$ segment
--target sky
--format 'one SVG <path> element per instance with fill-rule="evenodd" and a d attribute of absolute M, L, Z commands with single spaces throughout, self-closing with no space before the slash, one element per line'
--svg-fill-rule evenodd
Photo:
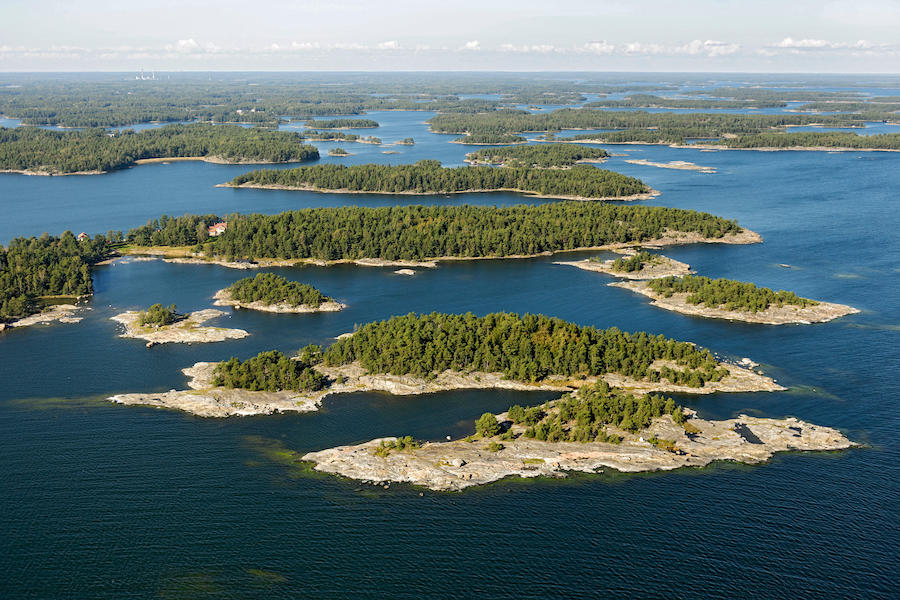
<path fill-rule="evenodd" d="M 0 0 L 0 71 L 273 70 L 427 70 L 616 71 L 900 73 L 900 0 L 739 0 L 548 0 L 436 1 L 426 0 L 143 0 Z"/>

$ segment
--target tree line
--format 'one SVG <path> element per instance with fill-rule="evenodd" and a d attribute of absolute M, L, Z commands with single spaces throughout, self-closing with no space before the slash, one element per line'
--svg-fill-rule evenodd
<path fill-rule="evenodd" d="M 308 127 L 318 129 L 346 129 L 369 128 L 376 128 L 380 126 L 378 122 L 370 119 L 358 119 L 340 118 L 342 119 L 318 120 L 309 120 L 304 123 Z"/>
<path fill-rule="evenodd" d="M 467 160 L 475 164 L 481 164 L 502 165 L 507 167 L 526 168 L 536 168 L 569 167 L 582 160 L 600 160 L 610 156 L 606 150 L 575 144 L 553 143 L 555 144 L 524 145 L 496 148 L 485 148 L 467 155 Z"/>
<path fill-rule="evenodd" d="M 69 230 L 57 237 L 45 234 L 39 237 L 19 238 L 12 240 L 7 248 L 0 247 L 0 322 L 8 322 L 40 311 L 39 299 L 43 296 L 79 296 L 93 293 L 91 274 L 93 265 L 108 257 L 108 243 L 102 236 L 80 241 Z"/>
<path fill-rule="evenodd" d="M 638 179 L 610 171 L 587 166 L 564 170 L 554 170 L 523 168 L 496 169 L 489 167 L 471 167 L 443 168 L 437 160 L 423 160 L 411 165 L 391 165 L 369 164 L 347 166 L 343 165 L 325 164 L 289 169 L 265 169 L 249 172 L 233 179 L 229 185 L 239 186 L 244 184 L 264 186 L 270 185 L 329 191 L 343 190 L 365 192 L 392 193 L 441 194 L 471 191 L 490 191 L 511 190 L 558 197 L 576 196 L 587 198 L 621 197 L 649 192 L 649 187 Z"/>
<path fill-rule="evenodd" d="M 282 276 L 271 273 L 260 273 L 253 277 L 247 277 L 234 282 L 227 290 L 231 298 L 240 302 L 261 302 L 268 305 L 285 304 L 293 306 L 303 306 L 316 307 L 333 299 L 326 296 L 313 286 L 288 280 Z"/>
<path fill-rule="evenodd" d="M 139 325 L 144 326 L 153 326 L 157 327 L 170 325 L 187 318 L 188 314 L 181 314 L 177 312 L 177 306 L 174 304 L 167 306 L 158 303 L 150 306 L 146 311 L 140 311 L 138 318 Z"/>
<path fill-rule="evenodd" d="M 268 351 L 243 361 L 234 357 L 216 366 L 213 376 L 213 384 L 217 386 L 246 389 L 252 391 L 267 391 L 272 392 L 284 390 L 303 391 L 314 391 L 324 389 L 328 384 L 327 378 L 313 368 L 313 362 L 303 356 L 293 359 L 278 351 Z"/>
<path fill-rule="evenodd" d="M 223 219 L 217 215 L 169 217 L 165 215 L 127 233 L 127 243 L 142 246 L 193 246 L 211 256 L 234 258 L 320 259 L 325 260 L 379 258 L 389 260 L 447 257 L 483 257 L 525 255 L 593 247 L 616 243 L 638 243 L 657 239 L 671 232 L 697 233 L 710 240 L 743 231 L 734 221 L 695 211 L 663 207 L 626 206 L 586 202 L 557 202 L 538 205 L 519 205 L 504 207 L 478 206 L 451 206 L 335 207 L 306 209 L 271 215 L 252 214 L 223 217 L 229 223 L 227 230 L 216 238 L 207 238 L 206 227 Z"/>
<path fill-rule="evenodd" d="M 664 377 L 672 383 L 701 387 L 708 381 L 718 381 L 728 374 L 708 351 L 699 349 L 691 344 L 645 333 L 627 333 L 614 328 L 599 330 L 540 315 L 493 313 L 480 318 L 470 313 L 459 315 L 435 313 L 420 315 L 410 313 L 360 327 L 352 336 L 338 340 L 323 352 L 326 365 L 337 366 L 357 361 L 370 372 L 430 378 L 446 370 L 465 372 L 499 372 L 511 379 L 529 382 L 541 381 L 550 377 L 584 377 L 615 373 L 641 380 L 659 381 Z M 684 368 L 666 375 L 652 366 L 656 360 L 673 361 Z"/>
<path fill-rule="evenodd" d="M 513 423 L 526 425 L 525 437 L 552 442 L 598 442 L 617 443 L 621 438 L 607 432 L 606 426 L 611 425 L 625 431 L 636 433 L 650 426 L 654 418 L 670 414 L 676 423 L 681 424 L 685 419 L 683 408 L 675 403 L 673 399 L 654 394 L 637 396 L 612 387 L 602 381 L 580 387 L 577 393 L 567 395 L 544 408 L 538 407 L 524 408 L 518 405 L 511 407 L 507 414 Z"/>
<path fill-rule="evenodd" d="M 648 285 L 651 290 L 665 297 L 670 297 L 676 293 L 687 293 L 686 301 L 691 304 L 703 304 L 712 308 L 723 306 L 727 310 L 747 311 L 752 312 L 764 311 L 772 305 L 780 307 L 786 304 L 799 306 L 802 308 L 817 305 L 816 301 L 799 297 L 795 293 L 782 290 L 777 292 L 769 288 L 759 287 L 751 283 L 720 278 L 715 280 L 702 276 L 686 275 L 682 277 L 671 276 L 649 281 Z"/>
<path fill-rule="evenodd" d="M 142 158 L 216 157 L 226 161 L 295 162 L 317 159 L 319 155 L 315 147 L 304 144 L 299 134 L 228 125 L 193 124 L 185 125 L 176 124 L 136 133 L 132 130 L 117 132 L 95 129 L 60 132 L 30 127 L 0 128 L 0 169 L 44 171 L 63 173 L 90 171 L 107 171 L 127 167 Z"/>

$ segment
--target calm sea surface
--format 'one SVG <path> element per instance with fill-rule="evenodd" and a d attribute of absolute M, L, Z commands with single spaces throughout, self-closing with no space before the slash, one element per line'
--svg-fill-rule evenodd
<path fill-rule="evenodd" d="M 272 315 L 238 311 L 218 321 L 253 334 L 242 340 L 203 345 L 168 345 L 147 350 L 141 341 L 120 339 L 109 316 L 160 301 L 189 311 L 210 306 L 213 293 L 248 273 L 224 268 L 126 260 L 95 270 L 95 295 L 81 324 L 41 326 L 0 334 L 0 596 L 7 598 L 525 598 L 625 596 L 647 598 L 896 598 L 900 512 L 897 373 L 900 368 L 900 153 L 716 152 L 648 146 L 613 146 L 608 168 L 637 176 L 663 192 L 652 204 L 704 210 L 733 219 L 763 235 L 765 243 L 751 246 L 683 246 L 665 251 L 707 276 L 737 278 L 863 309 L 861 314 L 822 325 L 772 327 L 693 318 L 659 310 L 598 274 L 552 264 L 552 258 L 451 263 L 404 278 L 387 269 L 354 267 L 273 269 L 289 278 L 309 283 L 350 306 L 340 314 Z M 151 408 L 114 406 L 103 399 L 114 392 L 178 389 L 186 380 L 179 370 L 199 360 L 246 357 L 272 347 L 290 352 L 309 342 L 324 344 L 359 324 L 409 312 L 493 312 L 541 312 L 587 325 L 649 331 L 696 342 L 727 358 L 751 357 L 790 391 L 677 398 L 709 418 L 788 415 L 839 428 L 866 448 L 836 453 L 789 453 L 761 466 L 722 465 L 663 474 L 574 476 L 563 480 L 507 481 L 457 494 L 438 494 L 397 484 L 386 490 L 309 472 L 284 456 L 391 434 L 433 439 L 467 434 L 480 413 L 551 399 L 554 394 L 473 390 L 406 398 L 367 393 L 329 397 L 320 413 L 213 420 Z M 39 177 L 0 175 L 0 240 L 68 229 L 93 233 L 136 226 L 163 213 L 277 212 L 302 207 L 409 203 L 411 198 L 214 188 L 248 168 L 199 163 L 142 166 L 101 176 Z M 427 133 L 425 112 L 378 112 L 367 115 L 383 126 L 358 132 L 390 142 L 413 136 L 415 147 L 317 143 L 323 154 L 336 145 L 355 153 L 342 163 L 404 163 L 431 157 L 458 166 L 470 147 L 447 143 L 454 137 Z M 530 201 L 512 193 L 417 198 L 439 204 L 512 204 Z M 715 175 L 626 164 L 634 158 L 689 161 L 717 168 Z"/>

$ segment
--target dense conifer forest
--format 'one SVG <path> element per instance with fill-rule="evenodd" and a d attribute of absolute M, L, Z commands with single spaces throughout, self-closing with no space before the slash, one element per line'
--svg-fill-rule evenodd
<path fill-rule="evenodd" d="M 519 191 L 553 197 L 613 198 L 650 192 L 649 187 L 640 180 L 611 171 L 585 166 L 564 170 L 521 168 L 497 169 L 489 167 L 471 167 L 443 168 L 437 160 L 423 160 L 411 165 L 389 165 L 369 164 L 349 166 L 326 164 L 290 169 L 263 169 L 241 175 L 231 180 L 230 185 L 279 186 L 321 190 L 345 190 L 357 192 L 443 194 L 471 191 Z"/>
<path fill-rule="evenodd" d="M 7 248 L 0 247 L 0 323 L 6 322 L 38 312 L 41 308 L 38 301 L 41 296 L 77 296 L 91 294 L 93 290 L 91 276 L 93 265 L 108 256 L 108 245 L 106 239 L 100 236 L 80 241 L 68 230 L 59 237 L 47 236 L 14 239 Z"/>
<path fill-rule="evenodd" d="M 227 288 L 231 299 L 243 302 L 262 302 L 269 305 L 286 304 L 293 306 L 304 306 L 317 307 L 323 303 L 332 300 L 311 285 L 291 281 L 279 275 L 271 273 L 260 273 L 253 277 L 247 277 L 237 281 Z"/>
<path fill-rule="evenodd" d="M 267 391 L 271 392 L 283 390 L 304 391 L 313 391 L 322 389 L 327 386 L 327 378 L 312 367 L 313 361 L 302 351 L 300 357 L 292 359 L 278 351 L 268 351 L 246 360 L 242 361 L 234 357 L 218 365 L 214 370 L 213 385 L 231 388 L 239 388 L 255 391 Z"/>
<path fill-rule="evenodd" d="M 815 301 L 800 297 L 792 292 L 784 291 L 776 291 L 763 287 L 758 287 L 752 283 L 736 281 L 722 278 L 714 280 L 703 276 L 686 275 L 682 277 L 667 277 L 649 281 L 648 285 L 652 291 L 669 298 L 676 293 L 688 293 L 686 301 L 691 304 L 702 304 L 714 308 L 723 307 L 728 310 L 756 312 L 766 310 L 770 305 L 781 306 L 786 304 L 804 307 L 817 305 Z"/>
<path fill-rule="evenodd" d="M 582 160 L 591 160 L 595 161 L 609 157 L 608 152 L 602 149 L 574 144 L 557 144 L 522 145 L 496 148 L 486 148 L 467 155 L 467 160 L 474 163 L 501 165 L 508 167 L 530 168 L 569 167 Z"/>
<path fill-rule="evenodd" d="M 626 333 L 614 328 L 599 330 L 540 315 L 495 313 L 484 316 L 433 313 L 426 315 L 409 314 L 362 326 L 352 336 L 338 340 L 323 352 L 326 365 L 336 366 L 358 361 L 370 372 L 432 377 L 446 370 L 458 371 L 501 372 L 509 378 L 522 381 L 540 381 L 553 376 L 572 377 L 601 375 L 611 373 L 653 381 L 665 379 L 674 384 L 702 387 L 706 381 L 720 381 L 727 373 L 707 350 L 698 349 L 694 345 L 644 333 Z M 674 361 L 684 369 L 655 368 L 652 363 L 658 360 Z"/>
<path fill-rule="evenodd" d="M 520 205 L 505 207 L 473 206 L 447 206 L 343 207 L 307 209 L 272 215 L 232 215 L 227 217 L 189 215 L 156 219 L 127 233 L 127 242 L 140 246 L 195 246 L 212 256 L 236 258 L 321 259 L 326 260 L 376 258 L 391 260 L 436 258 L 445 256 L 480 257 L 527 255 L 620 243 L 642 242 L 657 239 L 671 232 L 695 233 L 713 239 L 743 231 L 736 222 L 696 211 L 661 207 L 624 206 L 585 202 L 559 202 L 537 205 Z M 227 231 L 215 238 L 207 239 L 206 227 L 225 218 L 228 223 Z"/>
<path fill-rule="evenodd" d="M 307 127 L 318 129 L 334 129 L 367 128 L 375 128 L 379 127 L 379 122 L 369 119 L 352 119 L 344 118 L 342 119 L 320 120 L 309 120 L 305 123 Z"/>
<path fill-rule="evenodd" d="M 303 144 L 300 134 L 228 125 L 191 124 L 187 125 L 170 125 L 137 133 L 131 130 L 112 132 L 101 129 L 66 131 L 53 131 L 34 127 L 0 128 L 0 170 L 25 170 L 58 173 L 105 171 L 128 167 L 138 159 L 192 157 L 212 157 L 231 162 L 296 162 L 315 159 L 320 155 L 315 147 Z"/>

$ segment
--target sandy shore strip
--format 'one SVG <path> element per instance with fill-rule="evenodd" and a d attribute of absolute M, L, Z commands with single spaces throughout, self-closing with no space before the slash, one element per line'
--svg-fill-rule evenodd
<path fill-rule="evenodd" d="M 67 304 L 51 305 L 42 312 L 27 316 L 8 323 L 0 323 L 0 333 L 8 328 L 26 327 L 38 324 L 49 324 L 55 322 L 67 324 L 76 323 L 80 322 L 84 318 L 81 316 L 76 316 L 80 311 L 87 310 L 92 310 L 88 307 Z"/>
<path fill-rule="evenodd" d="M 395 395 L 415 395 L 463 389 L 504 389 L 526 391 L 549 391 L 568 392 L 601 379 L 597 377 L 582 379 L 549 378 L 536 384 L 507 379 L 502 373 L 487 373 L 479 372 L 463 373 L 446 371 L 429 380 L 408 375 L 371 374 L 356 362 L 335 368 L 318 365 L 314 368 L 333 381 L 328 388 L 312 392 L 281 391 L 277 392 L 261 392 L 212 386 L 212 373 L 218 363 L 200 362 L 182 371 L 192 378 L 188 385 L 190 390 L 173 390 L 163 393 L 137 393 L 119 394 L 109 399 L 115 402 L 132 405 L 148 405 L 186 411 L 202 417 L 217 417 L 240 416 L 291 411 L 306 412 L 316 410 L 324 398 L 332 394 L 355 392 L 385 392 Z M 636 381 L 616 374 L 607 374 L 601 377 L 611 385 L 640 393 L 648 391 L 708 394 L 719 392 L 739 392 L 780 391 L 785 389 L 768 377 L 741 367 L 723 363 L 731 374 L 719 382 L 708 382 L 701 388 L 674 385 L 667 382 Z"/>
<path fill-rule="evenodd" d="M 588 271 L 599 272 L 624 279 L 637 280 L 653 279 L 670 276 L 679 276 L 694 273 L 688 264 L 654 253 L 654 258 L 649 262 L 645 262 L 641 270 L 628 272 L 624 271 L 617 271 L 613 269 L 614 260 L 605 260 L 605 261 L 586 259 L 578 261 L 557 261 L 552 264 L 558 265 L 571 266 Z M 633 256 L 637 252 L 624 250 L 619 252 L 628 257 Z"/>
<path fill-rule="evenodd" d="M 669 169 L 697 171 L 703 173 L 716 173 L 716 169 L 713 167 L 697 165 L 697 164 L 685 161 L 654 162 L 646 159 L 626 159 L 626 163 Z"/>
<path fill-rule="evenodd" d="M 305 305 L 293 305 L 285 303 L 267 304 L 260 301 L 248 302 L 243 302 L 232 299 L 229 289 L 225 288 L 217 292 L 214 296 L 214 305 L 219 306 L 228 306 L 237 309 L 245 309 L 276 313 L 297 313 L 337 312 L 346 308 L 346 305 L 333 301 L 329 301 L 323 302 L 317 306 Z"/>
<path fill-rule="evenodd" d="M 203 326 L 206 321 L 225 315 L 225 312 L 214 309 L 206 309 L 190 313 L 186 318 L 169 325 L 161 326 L 143 326 L 139 325 L 140 311 L 129 311 L 110 318 L 112 320 L 125 326 L 125 331 L 119 337 L 142 339 L 147 341 L 147 347 L 167 343 L 203 343 L 216 342 L 247 337 L 249 333 L 245 330 Z"/>
<path fill-rule="evenodd" d="M 651 298 L 654 306 L 688 315 L 772 325 L 791 324 L 808 324 L 826 322 L 851 314 L 860 313 L 858 309 L 845 305 L 818 301 L 817 305 L 805 307 L 786 304 L 781 306 L 771 305 L 765 311 L 751 312 L 728 310 L 721 308 L 712 308 L 702 304 L 694 305 L 687 302 L 688 293 L 677 293 L 668 298 L 657 294 L 649 288 L 646 282 L 634 281 L 622 281 L 608 284 L 611 286 L 624 288 Z"/>
<path fill-rule="evenodd" d="M 845 449 L 856 445 L 835 429 L 814 425 L 794 418 L 770 419 L 741 415 L 736 418 L 719 421 L 699 419 L 693 411 L 685 409 L 691 433 L 672 421 L 669 415 L 655 418 L 648 428 L 635 434 L 610 426 L 605 429 L 624 438 L 620 444 L 597 442 L 550 442 L 527 438 L 523 434 L 525 426 L 512 424 L 504 412 L 496 416 L 517 438 L 500 442 L 502 447 L 493 451 L 488 442 L 497 442 L 498 438 L 429 443 L 417 448 L 376 453 L 383 441 L 390 442 L 398 438 L 379 438 L 359 445 L 343 446 L 305 454 L 301 459 L 312 463 L 315 470 L 378 485 L 394 482 L 408 483 L 437 491 L 457 491 L 511 477 L 565 477 L 567 472 L 599 473 L 608 468 L 623 472 L 667 471 L 685 467 L 702 467 L 721 460 L 753 464 L 766 462 L 778 451 L 829 451 Z M 672 449 L 660 448 L 648 441 L 654 435 L 658 438 L 675 442 Z"/>

